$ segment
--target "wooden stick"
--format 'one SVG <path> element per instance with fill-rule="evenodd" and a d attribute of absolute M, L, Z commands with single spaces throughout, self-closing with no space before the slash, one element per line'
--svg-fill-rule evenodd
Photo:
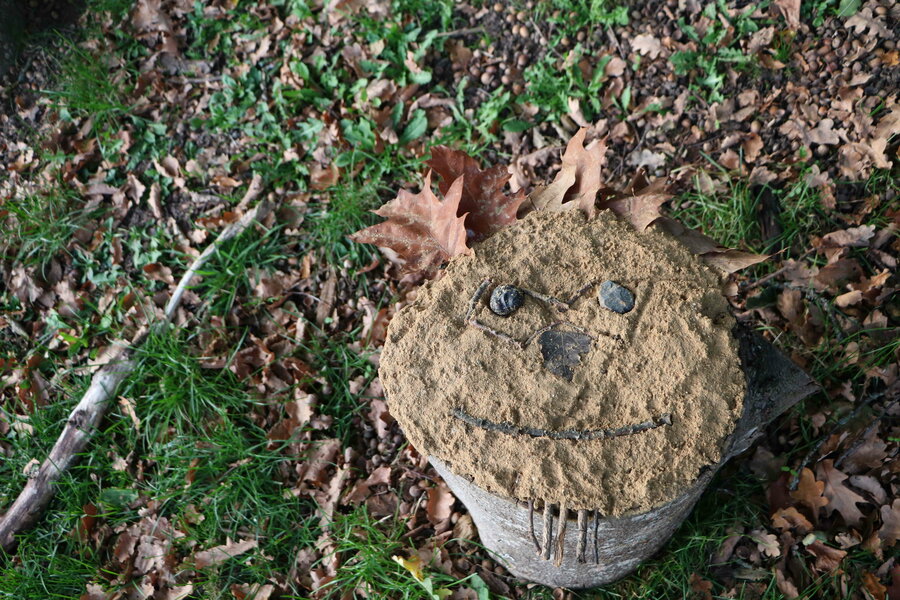
<path fill-rule="evenodd" d="M 579 563 L 585 563 L 585 556 L 588 525 L 588 510 L 584 509 L 578 511 L 577 516 L 578 539 L 577 546 L 576 561 Z"/>
<path fill-rule="evenodd" d="M 564 558 L 565 542 L 565 535 L 567 527 L 568 514 L 568 510 L 564 502 L 560 505 L 560 513 L 556 547 L 555 566 L 560 567 Z"/>
<path fill-rule="evenodd" d="M 537 539 L 535 532 L 534 523 L 534 500 L 530 499 L 528 502 L 529 506 L 529 513 L 530 535 L 536 551 L 539 555 L 541 552 L 541 548 L 540 544 Z"/>
<path fill-rule="evenodd" d="M 545 560 L 549 560 L 552 546 L 552 523 L 553 519 L 552 508 L 552 504 L 548 502 L 544 502 L 543 521 L 542 544 L 541 556 Z"/>
<path fill-rule="evenodd" d="M 129 343 L 121 341 L 114 343 L 115 349 L 106 363 L 93 375 L 90 386 L 69 416 L 63 430 L 47 458 L 34 476 L 30 477 L 22 491 L 0 520 L 0 548 L 6 552 L 11 552 L 16 544 L 15 536 L 33 525 L 38 519 L 54 494 L 55 484 L 66 470 L 70 468 L 87 444 L 115 394 L 118 386 L 134 369 L 135 364 L 131 357 L 134 351 L 147 337 L 149 331 L 145 328 Z M 262 202 L 238 221 L 228 226 L 194 261 L 181 279 L 165 309 L 165 317 L 157 327 L 170 323 L 193 276 L 218 249 L 224 242 L 240 234 L 253 222 L 264 217 L 269 211 L 268 202 Z"/>

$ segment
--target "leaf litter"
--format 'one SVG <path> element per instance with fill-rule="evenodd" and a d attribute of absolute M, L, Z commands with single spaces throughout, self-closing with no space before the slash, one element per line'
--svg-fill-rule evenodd
<path fill-rule="evenodd" d="M 459 6 L 452 15 L 461 32 L 399 55 L 406 74 L 376 74 L 355 105 L 306 103 L 296 118 L 321 125 L 317 135 L 280 146 L 254 136 L 209 128 L 201 134 L 177 124 L 205 114 L 256 61 L 269 61 L 286 89 L 311 90 L 320 84 L 307 76 L 327 53 L 350 72 L 369 75 L 372 64 L 394 60 L 351 31 L 352 13 L 383 17 L 391 12 L 385 3 L 349 3 L 299 16 L 263 2 L 251 11 L 260 35 L 236 37 L 233 64 L 215 38 L 202 40 L 209 53 L 187 53 L 190 7 L 181 1 L 147 0 L 120 23 L 107 14 L 101 27 L 129 31 L 146 52 L 130 73 L 116 52 L 108 52 L 109 67 L 143 119 L 160 123 L 176 144 L 135 165 L 128 159 L 154 131 L 127 123 L 104 148 L 88 114 L 61 120 L 56 103 L 38 91 L 49 88 L 53 69 L 47 56 L 36 50 L 26 77 L 1 89 L 7 112 L 0 121 L 0 220 L 14 231 L 22 225 L 13 204 L 59 178 L 82 198 L 79 219 L 57 251 L 39 265 L 18 260 L 20 248 L 3 245 L 3 282 L 16 303 L 3 306 L 0 431 L 5 436 L 28 432 L 30 416 L 61 400 L 57 379 L 47 375 L 47 363 L 83 370 L 107 343 L 90 322 L 72 319 L 85 305 L 116 311 L 122 332 L 137 331 L 147 315 L 159 315 L 177 265 L 149 249 L 107 239 L 107 232 L 156 223 L 186 255 L 198 255 L 208 235 L 237 218 L 248 204 L 223 199 L 253 189 L 253 160 L 266 153 L 304 164 L 309 185 L 258 190 L 277 199 L 279 212 L 260 226 L 260 234 L 281 221 L 302 232 L 308 209 L 330 201 L 330 190 L 352 177 L 359 164 L 338 164 L 339 151 L 370 140 L 374 152 L 403 140 L 410 156 L 426 155 L 426 142 L 457 121 L 454 94 L 446 95 L 432 84 L 463 90 L 461 111 L 473 117 L 491 95 L 507 90 L 524 97 L 485 129 L 488 160 L 477 161 L 452 148 L 431 147 L 431 162 L 443 200 L 426 183 L 418 194 L 405 192 L 406 208 L 387 212 L 382 235 L 395 246 L 395 257 L 368 270 L 368 290 L 349 282 L 351 272 L 296 244 L 257 294 L 238 294 L 235 313 L 209 317 L 213 326 L 197 335 L 197 355 L 209 370 L 229 368 L 263 403 L 250 414 L 294 465 L 281 482 L 292 496 L 317 500 L 324 538 L 317 546 L 296 549 L 298 568 L 259 588 L 244 583 L 231 591 L 235 597 L 323 589 L 347 558 L 333 552 L 328 523 L 348 508 L 365 502 L 372 513 L 405 517 L 410 543 L 427 553 L 426 570 L 442 566 L 459 578 L 477 572 L 495 593 L 525 595 L 494 562 L 470 562 L 451 539 L 468 517 L 401 434 L 386 409 L 377 380 L 355 381 L 353 397 L 364 408 L 353 420 L 359 443 L 336 437 L 334 415 L 323 411 L 335 389 L 306 345 L 317 332 L 350 334 L 366 318 L 370 324 L 354 348 L 378 348 L 392 312 L 415 296 L 416 272 L 438 275 L 440 264 L 539 205 L 613 211 L 641 227 L 678 231 L 683 243 L 729 270 L 754 264 L 750 248 L 722 249 L 716 242 L 668 220 L 665 209 L 694 180 L 721 194 L 733 177 L 776 188 L 804 180 L 817 191 L 826 222 L 798 247 L 770 258 L 767 275 L 736 275 L 732 302 L 738 314 L 764 324 L 795 361 L 816 373 L 826 392 L 790 417 L 758 446 L 798 474 L 796 489 L 776 464 L 758 485 L 759 504 L 769 503 L 771 518 L 743 524 L 709 576 L 722 594 L 742 585 L 748 598 L 758 590 L 745 568 L 774 568 L 776 586 L 790 598 L 817 580 L 839 596 L 857 580 L 871 597 L 896 596 L 900 569 L 893 557 L 898 528 L 897 438 L 898 348 L 895 274 L 900 224 L 896 187 L 876 192 L 851 182 L 884 169 L 896 176 L 898 130 L 896 6 L 867 0 L 850 16 L 826 15 L 818 26 L 809 3 L 781 2 L 746 15 L 735 5 L 712 17 L 684 2 L 636 8 L 611 39 L 602 28 L 549 49 L 567 15 L 524 20 L 507 8 Z M 100 515 L 81 521 L 90 545 L 109 548 L 110 567 L 143 593 L 187 598 L 198 580 L 189 564 L 252 558 L 254 540 L 209 539 L 196 548 L 179 546 L 202 509 L 186 511 L 184 522 L 169 521 L 153 498 L 142 497 L 139 517 L 115 526 Z M 586 97 L 568 99 L 556 118 L 545 118 L 544 98 L 526 97 L 527 67 L 546 59 L 558 69 L 578 69 L 584 80 L 604 83 L 597 107 Z M 230 20 L 230 2 L 204 7 L 202 16 L 217 27 Z M 29 136 L 41 131 L 49 148 L 65 156 L 59 163 L 44 160 Z M 109 581 L 100 576 L 84 588 L 86 598 L 109 598 Z M 191 291 L 180 321 L 200 318 L 201 296 Z M 822 442 L 809 457 L 798 455 L 805 429 Z M 759 62 L 758 78 L 740 68 L 735 49 Z M 372 121 L 372 136 L 345 125 L 359 114 Z M 122 459 L 129 474 L 151 469 L 145 458 Z M 110 280 L 75 259 L 81 255 L 102 262 Z M 691 587 L 708 596 L 714 585 L 695 573 Z M 848 549 L 859 547 L 875 559 L 867 564 L 853 562 Z M 30 354 L 33 339 L 49 339 L 46 356 Z M 672 63 L 690 56 L 706 58 L 683 72 Z M 424 219 L 411 198 L 427 198 L 431 208 Z M 479 26 L 498 40 L 488 47 L 479 44 Z M 259 116 L 255 108 L 232 122 L 247 125 Z M 638 165 L 659 179 L 628 177 Z M 136 416 L 129 399 L 121 410 L 131 424 Z M 240 337 L 231 327 L 249 325 L 254 335 Z M 199 151 L 189 158 L 181 149 L 189 140 Z M 549 192 L 525 194 L 545 179 Z M 0 443 L 5 454 L 14 448 L 6 436 Z M 405 279 L 391 261 L 404 261 Z"/>

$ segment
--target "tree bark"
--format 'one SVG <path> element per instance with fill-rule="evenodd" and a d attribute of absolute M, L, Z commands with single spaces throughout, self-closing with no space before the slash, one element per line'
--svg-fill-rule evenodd
<path fill-rule="evenodd" d="M 747 391 L 743 413 L 727 443 L 723 460 L 703 470 L 697 479 L 680 495 L 669 502 L 646 512 L 605 519 L 595 511 L 568 511 L 564 508 L 545 507 L 541 514 L 529 505 L 489 493 L 450 471 L 445 464 L 435 457 L 428 458 L 453 492 L 467 507 L 478 529 L 481 541 L 510 572 L 518 577 L 553 587 L 580 588 L 593 587 L 614 581 L 628 574 L 663 546 L 690 512 L 720 467 L 731 458 L 748 449 L 774 418 L 818 388 L 810 377 L 762 337 L 742 327 L 735 331 L 740 343 L 740 354 L 747 381 Z M 537 543 L 535 531 L 543 531 L 543 542 Z"/>

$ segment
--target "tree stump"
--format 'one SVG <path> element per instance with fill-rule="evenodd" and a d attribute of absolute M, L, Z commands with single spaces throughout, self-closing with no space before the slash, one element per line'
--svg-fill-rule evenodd
<path fill-rule="evenodd" d="M 814 381 L 766 340 L 744 328 L 737 328 L 736 334 L 740 343 L 740 354 L 747 381 L 747 390 L 743 414 L 727 444 L 727 452 L 719 463 L 703 470 L 695 482 L 680 495 L 669 502 L 645 512 L 614 518 L 597 518 L 596 513 L 586 520 L 568 519 L 560 542 L 559 514 L 551 512 L 551 554 L 548 558 L 539 554 L 532 539 L 532 531 L 545 531 L 544 515 L 531 511 L 528 505 L 486 492 L 466 479 L 453 474 L 443 462 L 431 456 L 429 460 L 456 496 L 468 509 L 478 529 L 481 541 L 510 572 L 518 577 L 546 585 L 573 588 L 593 587 L 612 582 L 630 573 L 662 547 L 688 515 L 718 470 L 726 461 L 749 448 L 773 419 L 816 389 Z M 555 560 L 561 548 L 561 561 Z"/>
<path fill-rule="evenodd" d="M 662 230 L 638 231 L 606 211 L 589 220 L 580 211 L 534 212 L 479 244 L 473 254 L 454 257 L 441 278 L 423 285 L 414 302 L 393 316 L 378 369 L 391 411 L 413 445 L 429 458 L 471 512 L 485 544 L 516 575 L 545 584 L 568 587 L 595 586 L 621 577 L 658 549 L 683 520 L 723 462 L 747 448 L 770 420 L 811 390 L 810 379 L 771 346 L 738 328 L 722 291 L 722 276 Z"/>

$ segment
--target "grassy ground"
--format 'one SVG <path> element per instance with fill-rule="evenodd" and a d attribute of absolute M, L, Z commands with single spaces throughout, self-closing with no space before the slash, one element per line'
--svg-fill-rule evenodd
<path fill-rule="evenodd" d="M 517 3 L 514 8 L 551 27 L 544 53 L 522 64 L 522 87 L 454 86 L 445 63 L 427 60 L 467 28 L 450 2 L 394 1 L 381 13 L 330 17 L 299 1 L 179 3 L 166 19 L 143 26 L 128 1 L 93 0 L 77 33 L 38 53 L 52 76 L 32 96 L 40 118 L 11 115 L 33 153 L 0 205 L 1 249 L 8 279 L 0 289 L 0 509 L 17 497 L 32 463 L 46 456 L 104 347 L 158 315 L 160 300 L 243 198 L 255 174 L 278 207 L 276 216 L 229 244 L 205 267 L 175 327 L 154 336 L 137 352 L 137 365 L 78 465 L 63 477 L 45 517 L 21 537 L 17 553 L 0 557 L 0 598 L 244 598 L 368 597 L 375 598 L 501 597 L 558 598 L 568 593 L 517 582 L 471 541 L 459 540 L 464 508 L 456 504 L 450 523 L 431 523 L 421 500 L 438 486 L 396 428 L 376 435 L 371 413 L 377 390 L 377 319 L 407 292 L 372 248 L 350 242 L 345 236 L 375 221 L 370 212 L 403 187 L 416 186 L 429 147 L 441 142 L 498 163 L 514 154 L 508 140 L 521 133 L 555 144 L 577 98 L 586 119 L 626 123 L 642 94 L 637 80 L 600 102 L 610 82 L 579 69 L 584 31 L 626 33 L 631 8 L 604 1 Z M 725 468 L 662 553 L 616 584 L 579 595 L 585 598 L 781 598 L 775 557 L 761 555 L 747 536 L 721 565 L 713 558 L 728 538 L 771 529 L 770 491 L 780 473 L 797 473 L 806 454 L 854 406 L 839 399 L 837 388 L 863 399 L 873 371 L 897 363 L 896 311 L 848 332 L 827 326 L 814 341 L 770 315 L 779 290 L 746 291 L 740 309 L 759 312 L 757 322 L 827 388 L 770 428 L 763 445 L 778 456 L 774 475 L 746 457 Z M 854 224 L 885 228 L 897 214 L 897 170 L 875 169 L 862 181 L 837 181 L 854 210 L 867 198 L 883 198 L 856 221 L 829 208 L 806 175 L 834 160 L 831 155 L 806 161 L 792 178 L 760 184 L 708 157 L 671 203 L 672 214 L 729 246 L 779 255 L 745 275 L 744 284 L 772 274 L 790 258 L 823 268 L 826 259 L 812 251 L 818 237 Z M 707 9 L 717 24 L 703 34 L 679 25 L 698 48 L 671 56 L 671 69 L 699 105 L 723 99 L 730 68 L 751 78 L 761 67 L 738 44 L 778 19 L 727 12 L 720 2 Z M 872 595 L 866 578 L 886 563 L 880 551 L 854 544 L 840 569 L 827 571 L 796 562 L 792 576 L 801 598 Z M 392 508 L 347 500 L 346 491 L 384 463 L 393 469 L 384 493 L 396 493 Z M 440 111 L 370 94 L 374 81 L 389 81 L 412 95 L 446 99 Z M 259 545 L 221 564 L 198 566 L 198 551 L 252 538 Z M 806 22 L 833 17 L 849 3 L 819 2 L 803 11 Z M 486 26 L 473 34 L 476 50 L 506 44 L 507 34 Z M 391 557 L 428 555 L 421 580 Z M 873 276 L 879 269 L 859 247 L 846 249 Z M 831 545 L 841 523 L 822 524 L 815 534 Z M 348 61 L 342 51 L 374 47 L 378 55 Z M 173 63 L 160 50 L 169 38 L 180 50 Z M 825 292 L 818 296 L 830 312 L 839 308 Z M 850 343 L 858 344 L 857 360 L 846 358 Z M 639 72 L 641 57 L 625 67 Z"/>

